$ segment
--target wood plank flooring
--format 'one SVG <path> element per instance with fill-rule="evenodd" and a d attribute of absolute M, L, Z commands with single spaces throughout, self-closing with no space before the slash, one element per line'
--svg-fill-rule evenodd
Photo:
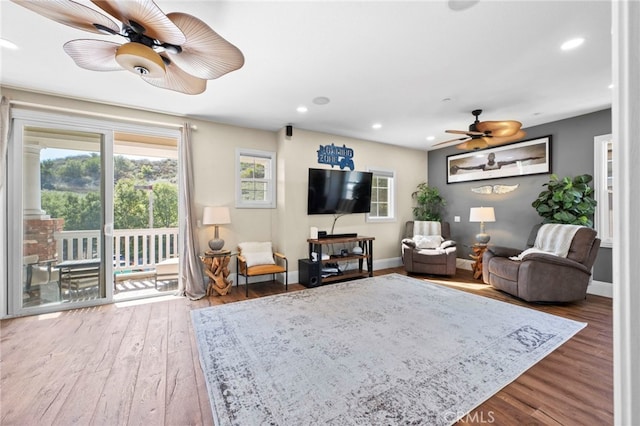
<path fill-rule="evenodd" d="M 138 425 L 212 425 L 213 421 L 190 318 L 190 310 L 244 300 L 244 288 L 240 286 L 227 295 L 192 301 L 182 298 L 107 305 L 52 314 L 4 320 L 0 324 L 0 425 Z M 613 383 L 612 304 L 610 299 L 589 295 L 585 301 L 567 305 L 533 305 L 512 298 L 473 279 L 470 272 L 459 270 L 455 278 L 415 276 L 473 293 L 588 323 L 587 327 L 528 371 L 460 420 L 458 424 L 535 425 L 613 425 Z M 250 285 L 250 299 L 283 292 L 285 287 L 277 282 Z M 393 272 L 404 274 L 404 269 L 376 270 L 376 275 Z M 289 291 L 304 289 L 300 284 L 290 284 Z"/>

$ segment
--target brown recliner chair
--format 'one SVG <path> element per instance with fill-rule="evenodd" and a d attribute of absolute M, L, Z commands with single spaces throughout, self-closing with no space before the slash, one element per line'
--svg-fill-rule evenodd
<path fill-rule="evenodd" d="M 414 237 L 414 221 L 408 221 L 405 225 L 402 246 L 402 257 L 406 272 L 415 273 L 437 275 L 455 275 L 456 271 L 456 258 L 457 252 L 455 242 L 451 240 L 450 227 L 449 222 L 441 222 L 441 236 L 444 241 L 436 248 L 420 248 L 413 245 L 410 240 Z"/>
<path fill-rule="evenodd" d="M 544 253 L 530 253 L 520 261 L 512 260 L 509 257 L 518 255 L 524 250 L 497 246 L 489 247 L 483 257 L 483 281 L 498 289 L 529 302 L 570 302 L 584 299 L 591 274 L 591 270 L 601 243 L 594 229 L 584 227 L 578 230 L 574 236 L 566 258 Z M 533 247 L 541 224 L 533 227 L 527 243 L 528 248 Z"/>

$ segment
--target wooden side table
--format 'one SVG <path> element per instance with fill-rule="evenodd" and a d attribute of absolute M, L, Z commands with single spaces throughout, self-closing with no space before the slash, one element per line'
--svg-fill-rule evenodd
<path fill-rule="evenodd" d="M 488 249 L 486 244 L 475 244 L 471 247 L 474 254 L 470 254 L 470 256 L 474 261 L 472 267 L 473 277 L 476 279 L 482 279 L 483 263 L 482 261 L 484 252 Z"/>
<path fill-rule="evenodd" d="M 209 282 L 207 288 L 207 296 L 213 295 L 214 291 L 219 295 L 226 295 L 231 289 L 233 282 L 232 280 L 228 279 L 230 272 L 228 267 L 231 257 L 238 254 L 227 250 L 223 250 L 219 251 L 208 251 L 199 256 L 205 267 L 205 273 L 209 278 Z"/>

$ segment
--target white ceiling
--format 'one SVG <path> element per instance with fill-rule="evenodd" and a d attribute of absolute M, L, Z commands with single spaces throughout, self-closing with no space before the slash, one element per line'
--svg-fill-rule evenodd
<path fill-rule="evenodd" d="M 444 129 L 466 129 L 473 120 L 471 109 L 484 109 L 481 120 L 520 120 L 524 128 L 611 107 L 611 7 L 608 1 L 434 1 L 215 1 L 155 1 L 165 13 L 179 11 L 195 15 L 240 49 L 246 58 L 244 68 L 209 82 L 204 94 L 192 96 L 153 87 L 129 72 L 98 72 L 81 69 L 63 52 L 62 45 L 70 39 L 93 38 L 119 41 L 113 36 L 96 35 L 55 23 L 11 2 L 1 0 L 0 36 L 20 46 L 18 50 L 1 49 L 1 83 L 7 86 L 134 107 L 243 126 L 276 131 L 289 124 L 298 128 L 422 149 L 451 138 Z M 586 42 L 576 50 L 565 52 L 559 49 L 564 40 L 579 36 Z M 332 101 L 323 107 L 312 103 L 313 98 L 326 96 Z M 300 104 L 309 107 L 306 114 L 295 112 Z M 377 121 L 383 125 L 378 131 L 370 127 Z M 454 10 L 467 3 L 474 5 L 466 9 Z M 436 136 L 435 142 L 426 141 L 428 135 Z"/>

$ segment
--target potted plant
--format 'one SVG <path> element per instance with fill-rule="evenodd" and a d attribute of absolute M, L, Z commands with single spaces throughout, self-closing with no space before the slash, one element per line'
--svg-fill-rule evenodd
<path fill-rule="evenodd" d="M 546 190 L 542 191 L 532 205 L 543 219 L 543 223 L 550 223 L 573 224 L 592 227 L 593 223 L 592 219 L 597 202 L 593 197 L 593 189 L 588 185 L 592 180 L 592 176 L 587 174 L 580 175 L 573 178 L 567 177 L 560 179 L 553 173 L 549 182 L 544 184 Z"/>
<path fill-rule="evenodd" d="M 412 193 L 412 198 L 416 200 L 417 206 L 413 208 L 414 219 L 424 221 L 441 221 L 441 209 L 446 203 L 445 199 L 439 194 L 439 190 L 434 187 L 429 187 L 426 182 L 418 184 L 416 191 Z"/>

